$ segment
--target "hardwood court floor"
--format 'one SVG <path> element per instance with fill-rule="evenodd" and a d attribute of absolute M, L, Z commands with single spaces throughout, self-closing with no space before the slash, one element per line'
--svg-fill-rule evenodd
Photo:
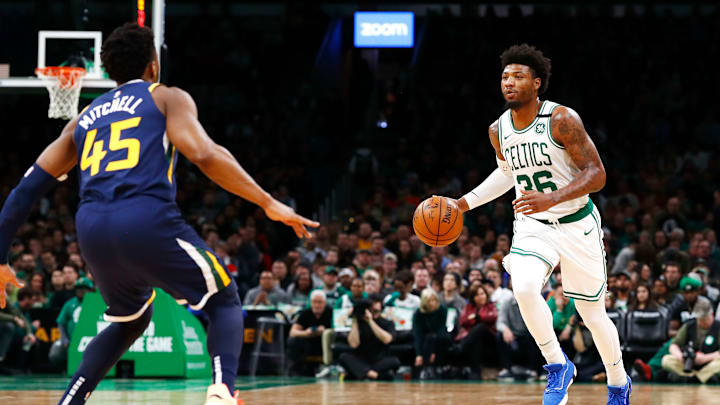
<path fill-rule="evenodd" d="M 489 404 L 540 405 L 543 384 L 532 384 L 413 382 L 379 383 L 359 382 L 313 382 L 309 380 L 245 379 L 238 381 L 238 388 L 242 389 L 241 396 L 247 405 L 412 405 L 420 404 L 437 405 L 479 405 Z M 110 380 L 104 382 L 88 401 L 88 405 L 99 404 L 117 405 L 124 404 L 203 405 L 205 381 L 191 380 Z M 632 398 L 632 405 L 689 405 L 720 404 L 720 386 L 635 384 Z M 25 377 L 27 383 L 19 383 L 23 378 L 15 378 L 13 382 L 0 378 L 0 405 L 55 405 L 63 391 L 54 387 L 65 379 L 55 379 L 50 389 L 38 389 L 48 383 L 39 383 L 32 377 Z M 593 405 L 606 403 L 607 393 L 605 386 L 592 384 L 576 384 L 571 387 L 569 404 Z"/>

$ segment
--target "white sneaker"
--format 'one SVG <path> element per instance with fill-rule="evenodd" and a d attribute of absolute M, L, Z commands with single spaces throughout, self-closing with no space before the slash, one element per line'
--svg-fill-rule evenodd
<path fill-rule="evenodd" d="M 330 376 L 332 371 L 333 371 L 333 367 L 331 366 L 323 366 L 319 372 L 315 374 L 315 378 L 321 379 L 326 378 Z"/>
<path fill-rule="evenodd" d="M 213 384 L 208 387 L 205 405 L 244 405 L 244 402 L 239 397 L 239 391 L 236 390 L 234 398 L 230 393 L 229 390 L 225 384 L 219 383 L 217 384 Z"/>

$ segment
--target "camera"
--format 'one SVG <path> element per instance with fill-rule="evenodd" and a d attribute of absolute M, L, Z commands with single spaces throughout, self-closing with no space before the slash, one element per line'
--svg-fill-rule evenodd
<path fill-rule="evenodd" d="M 368 300 L 362 299 L 354 303 L 353 310 L 352 316 L 360 321 L 365 321 L 365 314 L 366 310 L 369 310 L 371 306 L 371 302 Z"/>
<path fill-rule="evenodd" d="M 694 342 L 690 340 L 683 350 L 682 354 L 683 356 L 684 372 L 687 373 L 692 372 L 696 355 L 696 351 L 694 347 Z"/>

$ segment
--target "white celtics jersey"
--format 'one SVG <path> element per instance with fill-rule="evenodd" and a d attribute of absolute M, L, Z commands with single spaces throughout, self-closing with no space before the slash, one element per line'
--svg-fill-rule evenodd
<path fill-rule="evenodd" d="M 533 190 L 548 193 L 563 187 L 570 183 L 580 171 L 574 163 L 564 147 L 559 144 L 551 135 L 551 118 L 552 112 L 559 104 L 545 100 L 542 104 L 538 114 L 533 122 L 524 129 L 518 129 L 514 127 L 510 108 L 500 116 L 498 121 L 499 140 L 503 156 L 510 167 L 515 181 L 515 188 L 516 196 L 521 196 L 520 190 Z M 588 195 L 558 204 L 543 212 L 530 215 L 537 219 L 554 220 L 572 214 L 585 206 L 588 202 Z"/>

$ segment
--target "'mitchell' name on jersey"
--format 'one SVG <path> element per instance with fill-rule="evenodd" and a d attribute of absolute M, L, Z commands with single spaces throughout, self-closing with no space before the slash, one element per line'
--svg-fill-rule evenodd
<path fill-rule="evenodd" d="M 80 114 L 74 135 L 77 150 L 81 204 L 90 203 L 106 204 L 139 196 L 149 196 L 174 204 L 176 188 L 174 176 L 178 153 L 167 136 L 165 117 L 158 109 L 151 94 L 158 85 L 134 79 L 98 97 Z"/>
<path fill-rule="evenodd" d="M 78 122 L 79 126 L 86 130 L 98 119 L 112 113 L 123 111 L 135 115 L 137 107 L 143 102 L 143 98 L 135 99 L 135 96 L 129 95 L 121 95 L 121 91 L 117 90 L 112 101 L 111 101 L 89 108 Z"/>
<path fill-rule="evenodd" d="M 537 116 L 531 124 L 523 129 L 516 129 L 512 119 L 511 110 L 505 111 L 498 120 L 498 133 L 502 154 L 511 169 L 515 182 L 516 196 L 521 196 L 521 190 L 533 190 L 541 192 L 552 192 L 569 184 L 577 175 L 580 171 L 575 164 L 563 146 L 552 137 L 551 124 L 552 111 L 560 104 L 545 100 L 542 104 Z M 548 210 L 540 213 L 532 214 L 533 218 L 552 220 L 571 214 L 584 207 L 588 202 L 588 196 L 587 195 L 553 206 Z"/>

